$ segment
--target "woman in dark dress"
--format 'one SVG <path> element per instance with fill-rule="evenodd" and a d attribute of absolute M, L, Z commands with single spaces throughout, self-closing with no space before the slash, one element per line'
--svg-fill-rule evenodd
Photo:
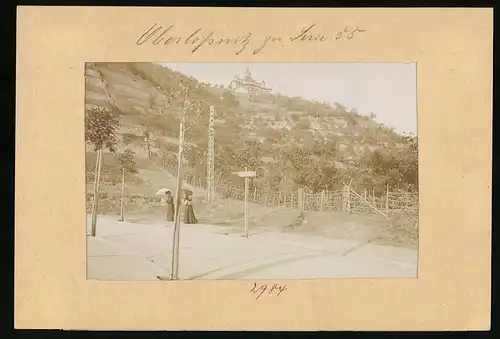
<path fill-rule="evenodd" d="M 185 204 L 184 223 L 187 224 L 196 224 L 198 221 L 195 216 L 192 204 L 192 194 L 187 194 L 184 202 Z"/>
<path fill-rule="evenodd" d="M 172 196 L 171 191 L 167 191 L 165 194 L 166 202 L 167 206 L 167 210 L 166 217 L 167 221 L 174 221 L 174 200 Z"/>

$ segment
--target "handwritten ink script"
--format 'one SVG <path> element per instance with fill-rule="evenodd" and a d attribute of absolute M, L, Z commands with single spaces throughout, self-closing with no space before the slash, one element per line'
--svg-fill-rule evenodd
<path fill-rule="evenodd" d="M 257 36 L 250 31 L 237 35 L 232 36 L 219 34 L 211 29 L 198 28 L 186 34 L 181 34 L 175 30 L 175 25 L 163 26 L 165 25 L 155 23 L 139 35 L 136 41 L 136 45 L 140 46 L 145 44 L 169 46 L 179 46 L 183 45 L 189 47 L 192 54 L 207 48 L 214 48 L 218 46 L 233 46 L 236 54 L 239 55 L 246 51 L 252 51 L 252 55 L 257 55 L 270 46 L 284 47 L 291 44 L 296 45 L 300 44 L 305 45 L 313 43 L 324 43 L 330 41 L 351 40 L 368 30 L 357 27 L 347 27 L 331 32 L 319 32 L 316 28 L 316 23 L 306 26 L 295 32 L 291 32 L 288 36 L 275 36 L 271 35 L 263 36 Z"/>
<path fill-rule="evenodd" d="M 256 283 L 254 283 L 252 289 L 251 287 L 250 292 L 256 295 L 256 299 L 258 299 L 267 291 L 268 296 L 274 296 L 272 295 L 278 296 L 282 293 L 287 290 L 287 286 L 285 285 L 282 286 L 277 284 L 273 284 L 272 286 L 268 286 L 267 284 L 263 284 L 259 285 Z"/>

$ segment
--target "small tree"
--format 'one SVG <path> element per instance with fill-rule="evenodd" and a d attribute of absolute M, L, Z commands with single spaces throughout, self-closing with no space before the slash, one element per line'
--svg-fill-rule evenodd
<path fill-rule="evenodd" d="M 119 127 L 119 123 L 117 115 L 107 108 L 99 107 L 94 107 L 85 111 L 85 138 L 86 142 L 92 145 L 97 153 L 96 170 L 94 185 L 94 197 L 92 213 L 92 228 L 91 235 L 95 237 L 96 229 L 98 206 L 98 197 L 102 157 L 102 152 L 103 148 L 107 148 L 111 152 L 115 152 L 115 147 L 117 143 L 116 135 L 116 131 Z"/>
<path fill-rule="evenodd" d="M 125 174 L 134 174 L 138 173 L 136 162 L 135 152 L 127 148 L 125 151 L 117 155 L 117 161 L 119 165 L 120 171 L 124 170 Z"/>
<path fill-rule="evenodd" d="M 262 151 L 260 147 L 260 142 L 256 140 L 245 140 L 243 145 L 237 148 L 233 155 L 235 160 L 238 167 L 242 169 L 246 167 L 255 171 L 261 170 L 261 163 Z"/>
<path fill-rule="evenodd" d="M 107 108 L 99 107 L 94 107 L 85 111 L 85 138 L 86 142 L 94 146 L 94 151 L 98 151 L 107 148 L 110 152 L 115 152 L 115 147 L 117 143 L 116 135 L 116 131 L 119 127 L 119 123 L 117 115 Z"/>

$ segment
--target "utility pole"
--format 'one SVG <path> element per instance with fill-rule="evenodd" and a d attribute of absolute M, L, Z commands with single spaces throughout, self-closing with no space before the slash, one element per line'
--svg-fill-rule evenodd
<path fill-rule="evenodd" d="M 208 133 L 209 138 L 208 145 L 207 173 L 207 202 L 213 201 L 215 196 L 215 183 L 214 162 L 214 158 L 215 152 L 214 145 L 215 127 L 214 129 L 215 114 L 215 110 L 213 106 L 210 106 L 209 124 Z"/>

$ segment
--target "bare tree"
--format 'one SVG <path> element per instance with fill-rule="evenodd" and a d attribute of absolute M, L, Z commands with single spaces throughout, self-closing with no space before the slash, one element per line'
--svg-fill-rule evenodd
<path fill-rule="evenodd" d="M 174 227 L 173 244 L 172 249 L 173 253 L 172 258 L 172 262 L 171 279 L 178 279 L 179 246 L 180 238 L 180 210 L 183 175 L 183 157 L 185 152 L 185 148 L 184 144 L 186 132 L 190 130 L 199 119 L 202 112 L 203 102 L 189 99 L 190 92 L 194 87 L 198 87 L 193 82 L 188 80 L 176 79 L 176 86 L 169 90 L 165 90 L 162 86 L 158 86 L 157 90 L 163 94 L 165 102 L 162 112 L 168 114 L 175 111 L 169 109 L 173 101 L 181 101 L 182 105 L 182 109 L 179 114 L 179 138 L 177 160 L 177 178 L 175 196 Z M 192 117 L 191 120 L 187 118 Z"/>

